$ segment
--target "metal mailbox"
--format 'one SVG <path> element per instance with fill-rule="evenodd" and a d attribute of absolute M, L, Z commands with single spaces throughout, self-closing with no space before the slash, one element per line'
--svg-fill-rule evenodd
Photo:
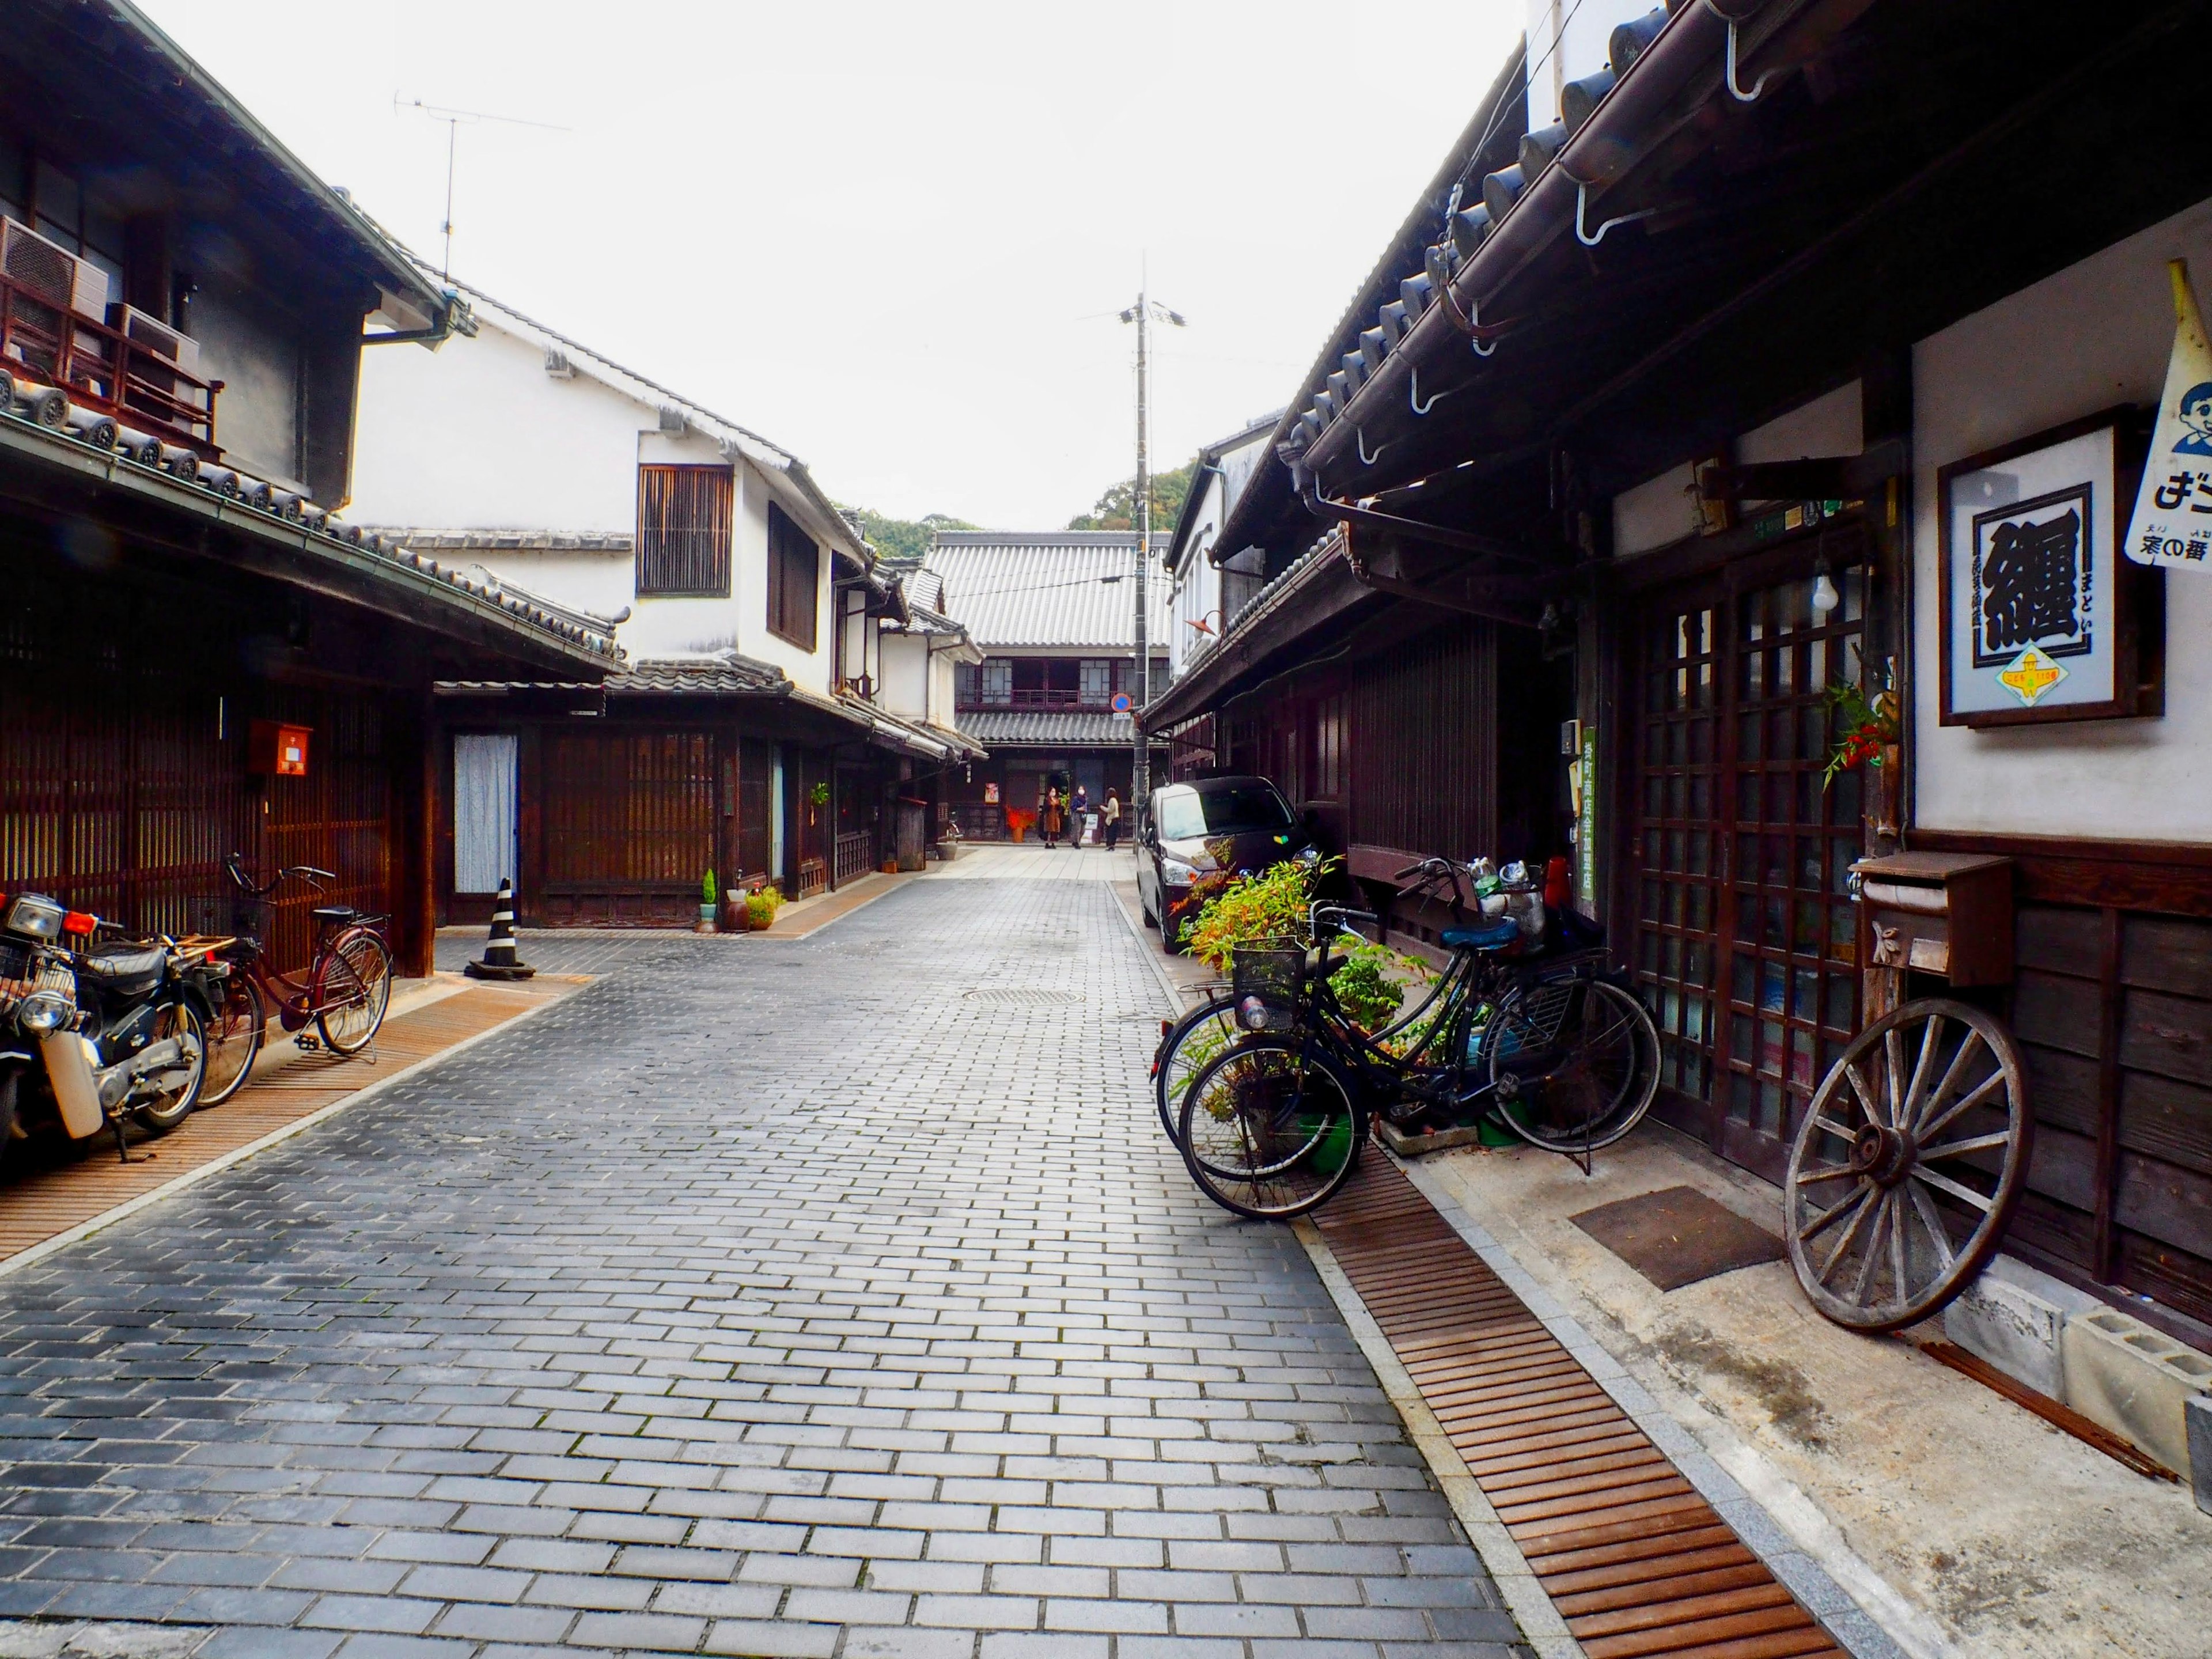
<path fill-rule="evenodd" d="M 1899 969 L 1909 969 L 1944 976 L 1954 988 L 2002 984 L 2014 977 L 2014 922 L 2011 860 L 1987 855 L 1909 852 L 1859 860 L 1852 866 L 1869 928 L 1871 966 Z"/>

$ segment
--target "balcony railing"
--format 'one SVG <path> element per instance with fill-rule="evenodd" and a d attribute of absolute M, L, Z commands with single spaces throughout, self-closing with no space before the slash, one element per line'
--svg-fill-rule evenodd
<path fill-rule="evenodd" d="M 16 380 L 19 398 L 27 387 L 42 384 L 61 388 L 73 403 L 110 416 L 118 423 L 193 451 L 208 462 L 221 458 L 215 439 L 215 399 L 223 383 L 198 378 L 114 327 L 78 315 L 26 286 L 0 275 L 0 368 Z"/>
<path fill-rule="evenodd" d="M 1108 711 L 1110 708 L 1111 693 L 1088 693 L 1077 690 L 1032 688 L 1018 688 L 995 694 L 981 690 L 963 695 L 958 706 L 963 708 L 1046 708 Z"/>

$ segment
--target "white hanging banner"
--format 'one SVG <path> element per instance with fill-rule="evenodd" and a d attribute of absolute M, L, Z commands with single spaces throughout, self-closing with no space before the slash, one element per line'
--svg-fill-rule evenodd
<path fill-rule="evenodd" d="M 2184 260 L 2168 261 L 2177 319 L 2177 328 L 2152 441 L 2124 545 L 2128 556 L 2138 564 L 2204 572 L 2212 571 L 2212 355 Z"/>

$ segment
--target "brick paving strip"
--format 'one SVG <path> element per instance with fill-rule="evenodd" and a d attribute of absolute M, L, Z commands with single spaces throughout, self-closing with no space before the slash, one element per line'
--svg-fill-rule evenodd
<path fill-rule="evenodd" d="M 268 1050 L 257 1062 L 255 1079 L 221 1107 L 194 1114 L 178 1132 L 157 1142 L 135 1145 L 128 1164 L 115 1158 L 110 1140 L 100 1137 L 71 1160 L 0 1184 L 0 1273 L 25 1265 L 49 1247 L 66 1243 L 192 1178 L 204 1178 L 379 1085 L 389 1085 L 413 1067 L 521 1017 L 579 988 L 580 981 L 529 981 L 529 989 L 476 988 L 457 991 L 387 1018 L 374 1046 L 374 1058 L 307 1054 L 280 1065 Z M 282 1036 L 272 1026 L 271 1045 Z"/>
<path fill-rule="evenodd" d="M 641 943 L 588 988 L 258 1155 L 0 1280 L 0 1616 L 207 1628 L 197 1659 L 525 1659 L 560 1650 L 930 1659 L 1498 1659 L 1528 1650 L 1308 1255 L 1288 1229 L 1241 1223 L 1205 1203 L 1157 1128 L 1144 1073 L 1165 999 L 1103 883 L 919 881 L 802 942 L 665 936 Z"/>
<path fill-rule="evenodd" d="M 1315 1219 L 1319 1238 L 1370 1315 L 1497 1519 L 1589 1659 L 1843 1659 L 1846 1653 L 1563 1344 L 1388 1159 L 1371 1152 L 1358 1175 Z"/>

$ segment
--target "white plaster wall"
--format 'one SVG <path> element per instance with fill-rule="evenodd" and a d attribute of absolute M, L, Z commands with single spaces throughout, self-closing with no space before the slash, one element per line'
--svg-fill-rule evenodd
<path fill-rule="evenodd" d="M 738 463 L 738 556 L 733 565 L 733 593 L 740 650 L 744 655 L 778 665 L 799 686 L 826 696 L 833 692 L 836 626 L 831 580 L 833 556 L 830 549 L 820 546 L 817 571 L 816 651 L 808 653 L 769 631 L 767 625 L 767 506 L 771 495 L 766 477 L 748 461 Z"/>
<path fill-rule="evenodd" d="M 1628 556 L 1666 545 L 1697 532 L 1701 523 L 1695 496 L 1694 465 L 1686 462 L 1617 495 L 1612 500 L 1613 551 L 1616 557 Z"/>
<path fill-rule="evenodd" d="M 1863 448 L 1863 386 L 1855 380 L 1738 437 L 1734 447 L 1735 461 L 1741 465 L 1860 454 Z"/>
<path fill-rule="evenodd" d="M 487 323 L 476 338 L 455 337 L 433 354 L 418 347 L 387 346 L 363 349 L 356 449 L 354 519 L 362 523 L 453 528 L 502 528 L 631 533 L 635 527 L 638 434 L 657 422 L 657 413 L 581 374 L 564 381 L 544 373 L 543 350 Z"/>
<path fill-rule="evenodd" d="M 1209 472 L 1206 475 L 1201 508 L 1185 550 L 1183 567 L 1176 574 L 1168 642 L 1171 677 L 1178 679 L 1212 642 L 1189 624 L 1207 616 L 1220 605 L 1220 576 L 1206 555 L 1215 542 L 1231 496 L 1224 479 Z M 1215 616 L 1211 625 L 1218 632 L 1222 620 Z"/>
<path fill-rule="evenodd" d="M 902 719 L 923 721 L 931 719 L 927 635 L 884 631 L 879 640 L 880 681 L 875 702 L 888 712 Z"/>
<path fill-rule="evenodd" d="M 2165 260 L 2188 257 L 2202 297 L 2212 278 L 2212 201 L 2204 202 L 1920 342 L 1914 349 L 1915 778 L 1917 822 L 1923 827 L 2061 836 L 2202 842 L 2212 839 L 2212 577 L 2172 573 L 2167 580 L 2166 711 L 2164 717 L 1979 732 L 1939 726 L 1936 469 L 1948 462 L 2119 404 L 2153 404 L 2159 394 L 2175 326 Z"/>

